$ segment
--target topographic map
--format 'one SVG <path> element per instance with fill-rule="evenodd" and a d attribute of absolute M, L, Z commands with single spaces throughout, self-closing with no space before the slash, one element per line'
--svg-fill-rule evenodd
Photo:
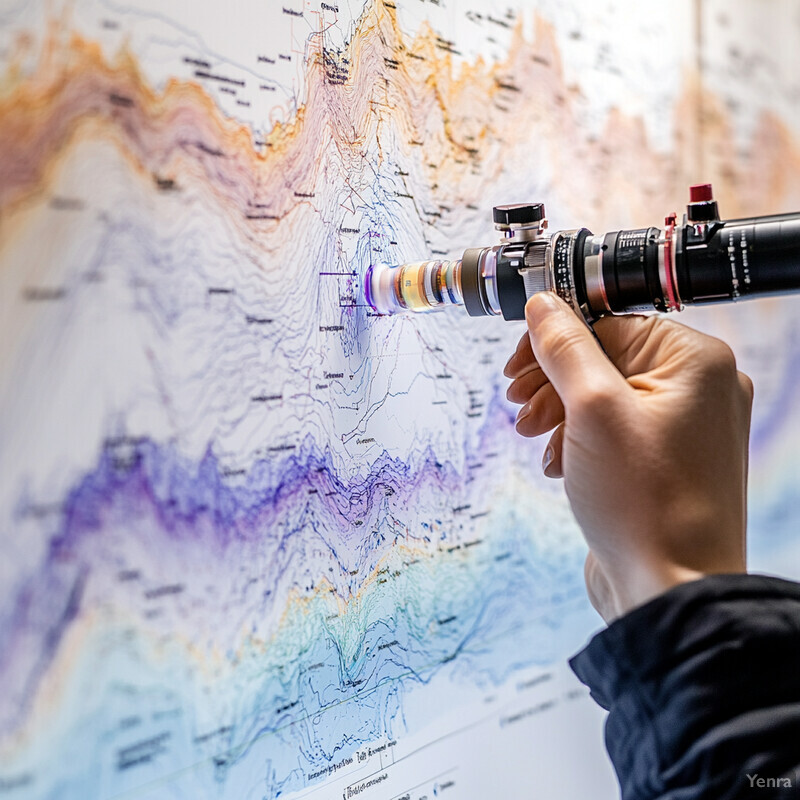
<path fill-rule="evenodd" d="M 783 17 L 767 29 L 754 3 L 676 3 L 666 20 L 661 4 L 555 0 L 507 5 L 477 0 L 286 0 L 222 4 L 193 0 L 4 0 L 0 13 L 0 798 L 344 798 L 613 797 L 616 789 L 601 746 L 601 716 L 563 664 L 599 624 L 586 600 L 581 573 L 585 551 L 559 484 L 540 477 L 541 443 L 518 439 L 500 371 L 521 333 L 520 326 L 450 314 L 381 318 L 364 303 L 363 278 L 370 264 L 458 254 L 467 246 L 492 243 L 491 206 L 497 203 L 544 199 L 552 227 L 616 228 L 655 224 L 686 201 L 686 183 L 714 179 L 724 217 L 800 208 L 798 71 L 792 65 L 800 24 L 795 6 L 770 0 L 758 5 Z M 750 538 L 754 567 L 797 576 L 800 515 L 800 330 L 789 299 L 686 314 L 688 321 L 729 340 L 756 383 Z"/>

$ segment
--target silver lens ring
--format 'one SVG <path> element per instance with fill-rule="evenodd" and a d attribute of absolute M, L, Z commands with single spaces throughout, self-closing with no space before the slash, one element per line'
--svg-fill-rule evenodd
<path fill-rule="evenodd" d="M 442 304 L 442 299 L 437 292 L 437 284 L 438 275 L 443 265 L 443 261 L 429 261 L 425 266 L 425 273 L 423 277 L 423 287 L 428 304 L 433 308 Z"/>
<path fill-rule="evenodd" d="M 461 260 L 455 261 L 448 262 L 444 274 L 444 279 L 443 283 L 449 297 L 450 302 L 454 304 L 462 304 L 460 284 Z"/>
<path fill-rule="evenodd" d="M 592 236 L 588 238 L 589 252 L 584 261 L 584 274 L 587 296 L 591 310 L 597 314 L 610 311 L 603 275 L 603 245 L 605 236 Z"/>
<path fill-rule="evenodd" d="M 486 297 L 489 307 L 489 312 L 499 316 L 501 309 L 498 291 L 497 278 L 497 251 L 501 248 L 497 247 L 490 248 L 492 249 L 487 248 L 483 253 L 480 262 L 480 270 L 482 278 Z"/>

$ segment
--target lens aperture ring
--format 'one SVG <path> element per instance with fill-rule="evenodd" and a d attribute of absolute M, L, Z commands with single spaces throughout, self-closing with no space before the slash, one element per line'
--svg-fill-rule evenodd
<path fill-rule="evenodd" d="M 592 322 L 595 318 L 592 314 L 587 301 L 582 274 L 584 269 L 583 258 L 583 247 L 586 237 L 592 234 L 586 229 L 580 229 L 560 231 L 553 235 L 549 252 L 551 263 L 550 271 L 554 282 L 553 288 L 562 299 L 566 302 L 582 317 L 588 322 Z M 576 280 L 576 273 L 581 273 L 581 281 Z M 580 263 L 575 262 L 579 257 Z"/>

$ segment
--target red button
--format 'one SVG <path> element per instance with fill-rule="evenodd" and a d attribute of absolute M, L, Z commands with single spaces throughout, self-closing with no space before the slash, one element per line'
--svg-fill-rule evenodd
<path fill-rule="evenodd" d="M 712 184 L 699 184 L 690 186 L 690 202 L 694 203 L 703 202 L 709 202 L 713 200 L 713 195 Z"/>

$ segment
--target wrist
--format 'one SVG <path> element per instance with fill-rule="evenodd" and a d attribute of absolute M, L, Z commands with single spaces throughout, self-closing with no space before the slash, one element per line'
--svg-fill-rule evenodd
<path fill-rule="evenodd" d="M 622 613 L 627 613 L 635 608 L 644 604 L 675 587 L 680 585 L 701 579 L 706 576 L 707 572 L 664 561 L 657 564 L 645 565 L 631 585 L 630 604 Z"/>
<path fill-rule="evenodd" d="M 665 562 L 650 565 L 641 563 L 620 565 L 618 562 L 615 568 L 608 568 L 595 560 L 594 569 L 590 569 L 589 560 L 587 564 L 586 579 L 591 601 L 607 624 L 679 585 L 703 578 L 708 573 Z"/>
<path fill-rule="evenodd" d="M 656 564 L 642 564 L 628 570 L 626 576 L 616 577 L 614 589 L 610 594 L 614 601 L 612 607 L 607 610 L 611 615 L 610 619 L 603 615 L 607 622 L 622 616 L 680 585 L 703 579 L 712 574 L 746 574 L 746 565 L 736 563 L 720 564 L 714 569 L 696 569 L 666 561 L 661 561 Z"/>

